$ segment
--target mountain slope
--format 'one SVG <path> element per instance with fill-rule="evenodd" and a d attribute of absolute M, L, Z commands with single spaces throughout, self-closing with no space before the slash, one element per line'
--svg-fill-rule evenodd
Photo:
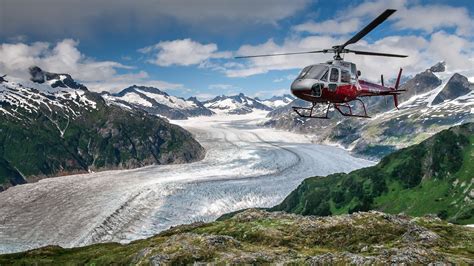
<path fill-rule="evenodd" d="M 152 87 L 138 86 L 134 85 L 125 89 L 118 93 L 112 94 L 104 93 L 103 96 L 106 100 L 122 104 L 128 106 L 138 108 L 152 114 L 164 116 L 171 119 L 185 119 L 191 116 L 209 116 L 215 113 L 203 106 L 204 105 L 195 98 L 190 98 L 186 100 L 178 97 L 172 96 L 156 88 Z"/>
<path fill-rule="evenodd" d="M 32 81 L 19 80 L 14 81 L 5 76 L 0 83 L 0 166 L 0 190 L 12 185 L 33 181 L 50 176 L 109 169 L 132 168 L 152 164 L 179 163 L 197 160 L 203 157 L 205 151 L 192 137 L 190 133 L 155 116 L 133 109 L 125 109 L 113 104 L 108 104 L 99 94 L 88 91 L 84 86 L 74 82 L 69 75 L 45 72 L 38 68 L 31 68 Z"/>
<path fill-rule="evenodd" d="M 257 100 L 240 93 L 239 95 L 229 96 L 218 96 L 208 101 L 204 102 L 204 106 L 212 110 L 217 113 L 236 114 L 245 114 L 250 113 L 256 110 L 270 111 L 273 109 L 263 104 Z"/>
<path fill-rule="evenodd" d="M 255 210 L 247 210 L 229 219 L 208 223 L 197 223 L 189 225 L 178 226 L 151 238 L 136 241 L 126 245 L 115 243 L 98 244 L 81 248 L 66 249 L 56 246 L 50 246 L 25 252 L 0 256 L 0 265 L 19 264 L 87 264 L 102 265 L 119 264 L 160 265 L 165 264 L 180 265 L 196 263 L 227 264 L 255 264 L 278 263 L 311 264 L 385 264 L 389 262 L 397 264 L 472 264 L 474 260 L 472 253 L 473 249 L 474 229 L 446 223 L 432 217 L 412 219 L 406 216 L 397 216 L 375 212 L 319 218 L 282 213 L 272 213 Z"/>
<path fill-rule="evenodd" d="M 348 174 L 336 174 L 325 177 L 312 177 L 307 179 L 279 205 L 274 207 L 274 211 L 284 211 L 307 215 L 325 215 L 349 213 L 357 211 L 378 210 L 390 213 L 403 213 L 416 216 L 435 214 L 449 221 L 464 224 L 474 223 L 474 162 L 474 122 L 443 131 L 417 145 L 400 150 L 382 159 L 380 163 L 375 166 L 354 171 Z"/>

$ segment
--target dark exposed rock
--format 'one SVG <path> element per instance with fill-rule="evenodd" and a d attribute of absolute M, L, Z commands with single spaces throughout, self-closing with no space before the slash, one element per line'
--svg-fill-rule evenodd
<path fill-rule="evenodd" d="M 450 79 L 443 89 L 438 94 L 433 101 L 432 104 L 438 104 L 448 100 L 452 100 L 471 92 L 470 85 L 469 81 L 468 81 L 467 77 L 464 76 L 457 73 L 455 73 Z"/>
<path fill-rule="evenodd" d="M 31 66 L 29 70 L 31 76 L 30 80 L 36 83 L 40 83 L 41 84 L 47 81 L 55 81 L 50 86 L 54 88 L 56 87 L 71 88 L 75 89 L 88 90 L 85 86 L 81 84 L 76 82 L 69 74 L 60 74 L 43 71 L 40 67 L 36 66 Z"/>
<path fill-rule="evenodd" d="M 446 69 L 446 65 L 444 61 L 440 62 L 439 62 L 430 68 L 431 72 L 444 72 Z"/>
<path fill-rule="evenodd" d="M 442 81 L 437 77 L 429 70 L 427 70 L 418 74 L 413 78 L 400 86 L 400 89 L 407 91 L 399 96 L 400 103 L 404 102 L 410 98 L 415 95 L 421 94 L 432 90 L 441 85 Z"/>
<path fill-rule="evenodd" d="M 31 76 L 30 80 L 37 83 L 44 83 L 45 81 L 45 77 L 44 73 L 41 68 L 40 68 L 37 66 L 33 66 L 29 68 L 29 71 Z"/>

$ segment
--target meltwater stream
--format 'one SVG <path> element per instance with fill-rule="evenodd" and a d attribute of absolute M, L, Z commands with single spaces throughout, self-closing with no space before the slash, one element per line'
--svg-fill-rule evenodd
<path fill-rule="evenodd" d="M 50 245 L 70 247 L 110 241 L 125 242 L 148 237 L 175 225 L 197 221 L 210 221 L 225 213 L 248 207 L 269 207 L 278 204 L 306 177 L 349 171 L 374 164 L 369 161 L 353 157 L 345 150 L 335 147 L 312 144 L 305 136 L 282 131 L 257 127 L 255 122 L 262 118 L 264 113 L 246 115 L 201 117 L 182 121 L 172 121 L 191 131 L 207 151 L 205 159 L 191 164 L 156 166 L 150 166 L 137 169 L 110 171 L 45 179 L 39 182 L 17 186 L 0 193 L 0 253 L 10 253 Z"/>

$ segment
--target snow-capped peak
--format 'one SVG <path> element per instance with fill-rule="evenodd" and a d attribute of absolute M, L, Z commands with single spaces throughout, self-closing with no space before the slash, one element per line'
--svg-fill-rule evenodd
<path fill-rule="evenodd" d="M 218 96 L 211 100 L 204 102 L 204 106 L 213 110 L 218 113 L 237 114 L 245 114 L 250 113 L 256 110 L 270 111 L 273 109 L 257 100 L 240 93 L 241 94 L 230 96 L 226 96 L 224 95 Z"/>
<path fill-rule="evenodd" d="M 30 80 L 35 83 L 40 84 L 46 84 L 53 88 L 58 88 L 56 87 L 86 90 L 88 89 L 82 84 L 76 82 L 69 74 L 61 74 L 48 72 L 43 70 L 37 66 L 33 66 L 29 68 L 29 72 L 31 76 Z"/>
<path fill-rule="evenodd" d="M 182 109 L 190 109 L 197 108 L 198 106 L 195 101 L 186 100 L 178 97 L 172 96 L 158 89 L 158 88 L 134 85 L 114 94 L 111 95 L 117 99 L 119 99 L 128 102 L 132 104 L 141 105 L 147 107 L 151 107 L 159 104 L 167 106 L 171 108 Z"/>
<path fill-rule="evenodd" d="M 140 86 L 134 85 L 123 90 L 118 93 L 112 94 L 103 93 L 103 97 L 109 102 L 113 102 L 127 105 L 143 109 L 152 113 L 174 119 L 184 119 L 189 116 L 212 115 L 213 113 L 202 105 L 197 99 L 190 99 L 186 100 L 182 98 L 170 95 L 169 94 L 154 87 Z"/>
<path fill-rule="evenodd" d="M 255 98 L 265 105 L 270 107 L 274 109 L 280 107 L 284 106 L 290 103 L 296 98 L 291 95 L 287 94 L 283 94 L 285 95 L 278 96 L 274 96 L 270 98 L 262 100 Z"/>
<path fill-rule="evenodd" d="M 43 110 L 42 113 L 51 114 L 63 114 L 67 116 L 78 116 L 81 110 L 88 110 L 96 108 L 96 102 L 87 97 L 88 90 L 82 85 L 74 81 L 70 75 L 45 72 L 36 66 L 29 69 L 32 76 L 31 80 L 25 80 L 13 77 L 3 76 L 0 81 L 0 114 L 6 114 L 21 120 L 25 113 L 37 113 Z"/>

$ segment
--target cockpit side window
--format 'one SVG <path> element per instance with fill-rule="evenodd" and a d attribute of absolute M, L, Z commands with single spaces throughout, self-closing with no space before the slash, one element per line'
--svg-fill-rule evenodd
<path fill-rule="evenodd" d="M 339 78 L 339 69 L 335 68 L 334 68 L 331 69 L 330 78 L 330 82 L 338 82 Z"/>
<path fill-rule="evenodd" d="M 341 70 L 341 82 L 348 83 L 350 83 L 351 77 L 349 71 L 345 70 Z"/>

